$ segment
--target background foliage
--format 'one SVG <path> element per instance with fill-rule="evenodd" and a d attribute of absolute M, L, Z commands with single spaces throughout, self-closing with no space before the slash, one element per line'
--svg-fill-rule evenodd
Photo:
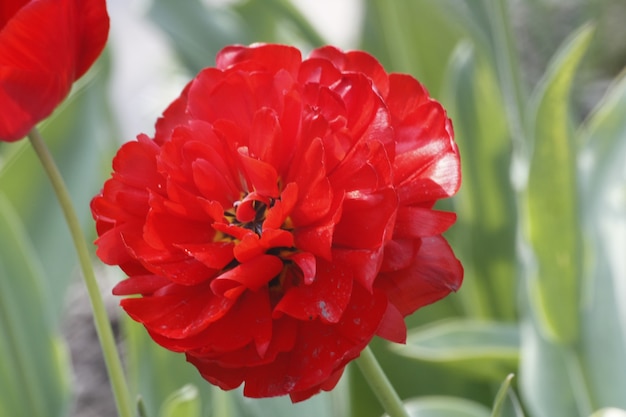
<path fill-rule="evenodd" d="M 297 44 L 305 52 L 326 43 L 366 50 L 378 57 L 387 70 L 412 73 L 445 105 L 454 124 L 463 162 L 463 187 L 456 197 L 441 206 L 458 212 L 458 222 L 447 235 L 467 270 L 462 291 L 409 317 L 410 336 L 406 346 L 394 346 L 376 339 L 372 344 L 383 367 L 414 416 L 438 417 L 573 417 L 626 417 L 626 155 L 626 27 L 626 6 L 622 0 L 392 0 L 328 1 L 319 14 L 310 16 L 288 0 L 109 2 L 112 30 L 108 52 L 42 129 L 66 179 L 90 240 L 94 238 L 88 204 L 110 171 L 110 160 L 120 143 L 143 131 L 150 134 L 156 117 L 200 68 L 212 65 L 214 54 L 226 44 L 265 41 Z M 76 256 L 48 183 L 26 140 L 15 144 L 0 144 L 0 417 L 88 415 L 95 405 L 78 406 L 80 370 L 70 358 L 68 339 L 61 334 L 76 297 L 69 298 L 76 284 Z M 351 367 L 336 390 L 295 406 L 285 399 L 251 400 L 210 388 L 183 359 L 154 345 L 137 324 L 122 319 L 120 331 L 130 382 L 147 416 L 379 416 L 383 413 L 357 369 Z M 103 266 L 100 270 L 105 293 L 119 274 Z M 78 326 L 70 334 L 91 334 L 87 326 Z"/>

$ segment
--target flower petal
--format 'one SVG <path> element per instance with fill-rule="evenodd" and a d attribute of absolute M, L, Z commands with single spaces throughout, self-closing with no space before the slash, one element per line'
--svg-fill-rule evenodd
<path fill-rule="evenodd" d="M 412 313 L 419 308 L 439 300 L 460 287 L 463 276 L 463 269 L 460 263 L 455 257 L 446 240 L 440 236 L 423 238 L 419 251 L 411 264 L 408 268 L 392 272 L 381 273 L 374 284 L 376 288 L 384 291 L 389 298 L 389 302 L 395 305 L 398 310 L 404 316 Z"/>
<path fill-rule="evenodd" d="M 274 316 L 278 317 L 282 313 L 301 320 L 313 320 L 319 317 L 322 322 L 329 323 L 337 323 L 346 309 L 352 290 L 352 274 L 350 270 L 340 265 L 319 260 L 316 269 L 318 278 L 310 285 L 294 287 L 288 290 L 274 310 Z"/>

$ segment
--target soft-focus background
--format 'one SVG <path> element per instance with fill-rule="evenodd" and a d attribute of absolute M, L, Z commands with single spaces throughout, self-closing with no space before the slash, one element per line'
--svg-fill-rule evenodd
<path fill-rule="evenodd" d="M 407 346 L 394 346 L 376 339 L 372 346 L 400 395 L 411 402 L 412 417 L 576 417 L 625 417 L 626 411 L 626 75 L 626 1 L 614 0 L 108 0 L 112 28 L 108 48 L 94 69 L 76 85 L 74 93 L 41 128 L 68 184 L 90 241 L 95 237 L 88 204 L 110 172 L 111 158 L 120 144 L 143 132 L 151 134 L 157 117 L 201 67 L 213 65 L 215 53 L 227 44 L 264 41 L 295 44 L 305 52 L 329 42 L 345 49 L 361 48 L 376 56 L 388 71 L 411 72 L 449 110 L 461 152 L 464 178 L 460 193 L 440 207 L 458 212 L 458 223 L 446 234 L 466 269 L 465 283 L 459 293 L 417 312 L 409 319 L 410 335 Z M 0 417 L 104 417 L 116 415 L 72 245 L 56 201 L 27 141 L 12 144 L 0 143 Z M 199 378 L 183 357 L 163 350 L 149 340 L 141 327 L 121 316 L 109 288 L 123 276 L 114 268 L 105 267 L 94 259 L 135 395 L 141 395 L 147 417 L 250 416 L 334 416 L 377 417 L 383 413 L 357 369 L 351 367 L 336 390 L 293 406 L 287 399 L 244 400 L 238 392 L 222 393 Z"/>

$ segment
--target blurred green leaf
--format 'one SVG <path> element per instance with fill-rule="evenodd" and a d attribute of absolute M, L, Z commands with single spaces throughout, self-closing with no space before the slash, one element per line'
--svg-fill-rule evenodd
<path fill-rule="evenodd" d="M 240 13 L 242 18 L 254 28 L 251 32 L 255 42 L 263 41 L 267 42 L 292 43 L 301 43 L 298 41 L 303 41 L 312 47 L 318 47 L 328 43 L 317 31 L 312 25 L 289 0 L 249 0 L 238 6 L 234 9 Z M 287 29 L 299 39 L 289 39 L 284 29 Z"/>
<path fill-rule="evenodd" d="M 0 194 L 0 383 L 0 415 L 15 417 L 63 417 L 69 408 L 69 361 L 68 354 L 51 317 L 52 307 L 48 293 L 44 290 L 43 283 L 45 276 L 37 256 L 15 211 L 4 195 Z"/>
<path fill-rule="evenodd" d="M 599 410 L 589 417 L 626 417 L 626 410 L 619 409 L 615 408 L 607 408 Z"/>
<path fill-rule="evenodd" d="M 511 387 L 511 383 L 514 377 L 514 374 L 509 374 L 500 387 L 496 395 L 492 409 L 491 417 L 525 417 L 518 399 Z"/>
<path fill-rule="evenodd" d="M 488 417 L 490 414 L 488 408 L 479 403 L 461 398 L 442 396 L 434 396 L 430 397 L 422 397 L 405 401 L 405 407 L 410 417 Z"/>
<path fill-rule="evenodd" d="M 519 337 L 517 325 L 501 323 L 463 319 L 453 319 L 435 323 L 411 330 L 408 336 L 406 345 L 393 345 L 392 349 L 400 354 L 413 359 L 438 363 L 469 373 L 475 378 L 481 378 L 500 381 L 502 376 L 516 369 L 519 353 Z"/>
<path fill-rule="evenodd" d="M 553 343 L 545 338 L 540 330 L 536 319 L 531 317 L 523 320 L 521 327 L 521 345 L 519 375 L 521 396 L 529 415 L 535 417 L 570 417 L 580 415 L 572 389 L 572 382 L 567 363 L 568 352 L 564 351 L 564 347 Z M 524 305 L 524 310 L 528 309 L 528 305 Z"/>
<path fill-rule="evenodd" d="M 143 326 L 133 321 L 129 317 L 124 317 L 123 322 L 124 333 L 126 337 L 125 350 L 128 358 L 127 365 L 128 380 L 134 395 L 140 395 L 148 417 L 157 416 L 163 402 L 171 393 L 188 384 L 195 385 L 201 406 L 207 408 L 210 402 L 209 383 L 203 380 L 195 368 L 186 362 L 183 354 L 175 353 L 167 350 L 156 344 L 149 336 Z"/>
<path fill-rule="evenodd" d="M 607 94 L 598 105 L 581 130 L 579 135 L 583 148 L 580 159 L 580 175 L 583 180 L 581 204 L 586 235 L 588 239 L 584 286 L 581 347 L 582 359 L 589 382 L 589 387 L 597 406 L 618 406 L 626 409 L 626 314 L 623 297 L 626 292 L 626 258 L 623 253 L 626 242 L 626 143 L 626 71 L 608 90 Z"/>
<path fill-rule="evenodd" d="M 201 417 L 201 403 L 198 390 L 194 385 L 186 385 L 168 396 L 165 400 L 161 408 L 160 417 Z"/>
<path fill-rule="evenodd" d="M 202 68 L 213 65 L 216 53 L 226 45 L 240 43 L 251 43 L 251 37 L 247 24 L 237 14 L 226 8 L 219 8 L 198 0 L 187 0 L 183 1 L 169 0 L 154 0 L 151 5 L 149 12 L 149 17 L 170 37 L 175 51 L 192 74 L 199 72 Z"/>
<path fill-rule="evenodd" d="M 473 46 L 465 41 L 457 46 L 448 65 L 442 99 L 454 124 L 455 135 L 461 155 L 463 183 L 461 189 L 454 199 L 454 208 L 458 215 L 458 223 L 448 232 L 466 271 L 463 289 L 459 294 L 469 315 L 481 318 L 496 318 L 500 320 L 513 320 L 516 316 L 515 232 L 516 214 L 513 191 L 509 179 L 509 168 L 511 157 L 511 146 L 495 75 L 485 62 L 477 57 Z"/>
<path fill-rule="evenodd" d="M 364 2 L 366 9 L 366 22 L 362 48 L 374 54 L 385 66 L 388 71 L 411 73 L 419 79 L 436 98 L 443 79 L 443 72 L 451 52 L 463 34 L 463 28 L 433 1 L 393 0 L 367 0 Z"/>
<path fill-rule="evenodd" d="M 531 129 L 534 139 L 534 150 L 531 158 L 527 186 L 522 201 L 524 212 L 524 232 L 534 256 L 533 265 L 528 265 L 531 306 L 537 311 L 542 329 L 554 340 L 564 343 L 571 343 L 577 339 L 579 324 L 577 320 L 579 309 L 581 242 L 576 175 L 576 148 L 573 138 L 569 109 L 569 96 L 576 69 L 591 41 L 593 30 L 591 26 L 585 26 L 568 38 L 552 61 L 533 98 L 528 112 L 531 116 Z"/>

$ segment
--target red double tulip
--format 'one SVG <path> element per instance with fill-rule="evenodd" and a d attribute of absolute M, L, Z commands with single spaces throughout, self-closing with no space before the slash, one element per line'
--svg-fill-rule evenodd
<path fill-rule="evenodd" d="M 289 394 L 294 402 L 335 386 L 347 363 L 356 358 L 375 335 L 401 343 L 406 338 L 405 316 L 460 287 L 463 269 L 441 234 L 455 221 L 455 214 L 433 210 L 436 200 L 454 195 L 460 184 L 460 163 L 452 128 L 444 110 L 412 76 L 387 73 L 373 57 L 363 52 L 344 53 L 331 47 L 316 50 L 304 61 L 296 48 L 279 45 L 229 46 L 218 54 L 216 68 L 203 69 L 158 120 L 154 139 L 143 135 L 121 147 L 113 162 L 113 174 L 91 206 L 99 236 L 97 253 L 104 262 L 120 266 L 128 276 L 113 289 L 116 295 L 141 295 L 122 300 L 121 305 L 132 318 L 143 324 L 156 342 L 173 351 L 182 352 L 207 380 L 227 390 L 245 383 L 244 394 L 255 398 Z"/>
<path fill-rule="evenodd" d="M 0 141 L 13 141 L 23 138 L 38 122 L 50 115 L 55 108 L 68 94 L 74 81 L 81 77 L 89 68 L 102 51 L 108 35 L 109 23 L 105 0 L 1 0 L 0 5 Z"/>

